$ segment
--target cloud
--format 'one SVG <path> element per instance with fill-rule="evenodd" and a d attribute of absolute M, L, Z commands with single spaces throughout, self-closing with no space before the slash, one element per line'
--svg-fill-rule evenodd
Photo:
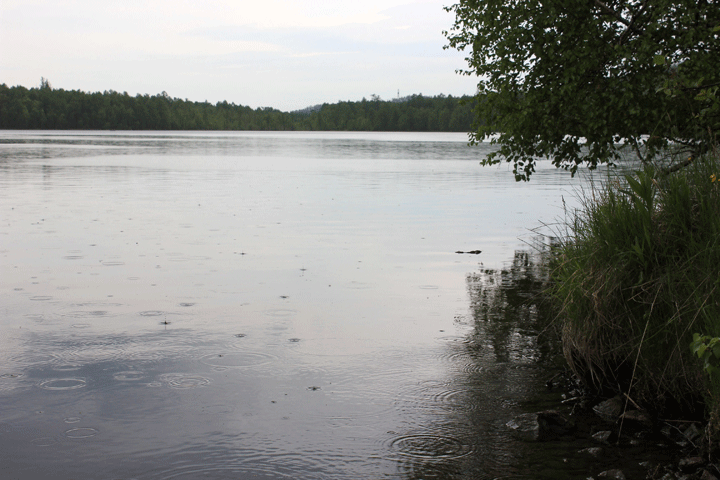
<path fill-rule="evenodd" d="M 473 79 L 456 75 L 454 70 L 465 67 L 460 53 L 441 48 L 446 43 L 441 32 L 451 26 L 453 17 L 442 9 L 442 0 L 362 0 L 302 0 L 228 1 L 202 2 L 198 0 L 124 0 L 118 3 L 93 0 L 4 0 L 0 5 L 0 82 L 30 86 L 38 85 L 41 75 L 49 79 L 55 87 L 92 91 L 113 90 L 154 94 L 164 90 L 175 96 L 192 100 L 229 101 L 246 105 L 292 109 L 325 102 L 359 99 L 374 93 L 386 98 L 402 93 L 453 94 L 473 93 Z"/>

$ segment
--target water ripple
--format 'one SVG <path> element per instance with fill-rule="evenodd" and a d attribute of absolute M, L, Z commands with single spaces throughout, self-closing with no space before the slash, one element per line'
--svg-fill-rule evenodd
<path fill-rule="evenodd" d="M 177 389 L 190 389 L 205 386 L 210 384 L 210 379 L 199 375 L 179 373 L 171 373 L 167 374 L 159 375 L 159 379 L 163 384 L 167 384 L 169 387 Z"/>
<path fill-rule="evenodd" d="M 49 447 L 58 444 L 58 440 L 56 438 L 52 437 L 39 437 L 41 438 L 37 438 L 30 440 L 30 443 L 38 447 Z"/>
<path fill-rule="evenodd" d="M 87 427 L 76 428 L 70 429 L 64 432 L 64 434 L 67 438 L 76 439 L 81 439 L 88 438 L 96 436 L 100 432 L 96 429 Z"/>
<path fill-rule="evenodd" d="M 87 384 L 86 380 L 82 378 L 61 378 L 57 379 L 51 379 L 45 380 L 39 383 L 38 386 L 43 389 L 48 390 L 58 391 L 63 390 L 73 390 L 85 387 Z"/>
<path fill-rule="evenodd" d="M 387 441 L 387 446 L 388 450 L 403 456 L 425 459 L 453 459 L 462 457 L 471 453 L 474 449 L 469 445 L 467 445 L 455 438 L 448 436 L 432 434 L 408 434 L 396 436 Z"/>
<path fill-rule="evenodd" d="M 207 365 L 217 367 L 251 367 L 264 365 L 276 360 L 277 357 L 266 353 L 252 352 L 222 352 L 224 353 L 209 354 L 200 358 L 201 362 Z"/>

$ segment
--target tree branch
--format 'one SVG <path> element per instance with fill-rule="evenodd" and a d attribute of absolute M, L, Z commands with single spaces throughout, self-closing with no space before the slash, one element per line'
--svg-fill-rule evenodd
<path fill-rule="evenodd" d="M 627 20 L 623 17 L 617 12 L 609 7 L 603 2 L 600 0 L 594 0 L 594 3 L 597 5 L 607 13 L 614 17 L 619 21 L 624 24 L 628 27 L 631 27 L 632 22 Z"/>
<path fill-rule="evenodd" d="M 647 163 L 646 159 L 642 154 L 636 139 L 634 137 L 631 144 L 636 154 L 643 164 Z"/>
<path fill-rule="evenodd" d="M 695 159 L 696 158 L 691 156 L 691 157 L 684 161 L 667 168 L 663 169 L 663 173 L 664 175 L 668 175 L 674 172 L 681 170 L 681 169 L 686 167 L 692 163 Z"/>
<path fill-rule="evenodd" d="M 635 22 L 643 13 L 647 5 L 647 0 L 642 3 L 638 12 L 632 15 L 632 17 L 625 30 L 621 35 L 618 41 L 618 45 L 622 45 L 626 39 L 630 32 L 634 31 L 639 32 L 635 26 Z"/>

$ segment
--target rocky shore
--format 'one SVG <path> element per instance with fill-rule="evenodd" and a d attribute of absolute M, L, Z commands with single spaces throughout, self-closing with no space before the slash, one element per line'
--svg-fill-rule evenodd
<path fill-rule="evenodd" d="M 584 392 L 578 382 L 566 378 L 558 382 L 548 381 L 548 388 L 566 388 L 559 408 L 520 415 L 508 421 L 506 425 L 521 440 L 533 442 L 546 442 L 569 437 L 578 439 L 577 455 L 588 455 L 600 459 L 617 459 L 618 464 L 597 472 L 588 472 L 586 479 L 609 479 L 620 480 L 638 478 L 638 471 L 647 472 L 643 478 L 650 480 L 720 480 L 720 463 L 711 452 L 716 448 L 708 444 L 706 432 L 707 424 L 694 420 L 677 419 L 671 420 L 654 418 L 642 409 L 626 396 L 619 395 L 611 398 L 596 398 Z M 632 474 L 627 473 L 627 465 L 633 465 Z"/>

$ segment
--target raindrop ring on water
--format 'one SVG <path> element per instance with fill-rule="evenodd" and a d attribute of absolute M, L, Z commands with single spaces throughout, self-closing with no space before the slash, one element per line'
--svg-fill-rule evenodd
<path fill-rule="evenodd" d="M 456 458 L 464 456 L 470 453 L 471 449 L 455 438 L 440 435 L 426 434 L 418 434 L 414 435 L 405 435 L 397 437 L 391 440 L 389 444 L 391 449 L 402 455 L 414 457 L 431 459 L 435 458 L 439 459 Z"/>
<path fill-rule="evenodd" d="M 251 367 L 264 365 L 271 362 L 275 358 L 271 355 L 267 354 L 252 352 L 227 352 L 207 355 L 200 358 L 201 362 L 207 365 L 215 367 Z"/>
<path fill-rule="evenodd" d="M 197 375 L 175 373 L 173 374 L 165 374 L 160 376 L 160 381 L 167 384 L 172 388 L 181 389 L 185 389 L 201 387 L 209 384 L 210 380 L 205 377 Z"/>
<path fill-rule="evenodd" d="M 46 380 L 41 382 L 38 386 L 46 390 L 72 390 L 81 388 L 85 387 L 87 383 L 84 379 L 80 378 L 65 378 L 61 379 L 52 379 Z"/>
<path fill-rule="evenodd" d="M 76 439 L 80 439 L 93 437 L 97 435 L 99 431 L 93 428 L 85 427 L 81 427 L 79 428 L 75 428 L 65 431 L 65 436 L 69 438 Z"/>

